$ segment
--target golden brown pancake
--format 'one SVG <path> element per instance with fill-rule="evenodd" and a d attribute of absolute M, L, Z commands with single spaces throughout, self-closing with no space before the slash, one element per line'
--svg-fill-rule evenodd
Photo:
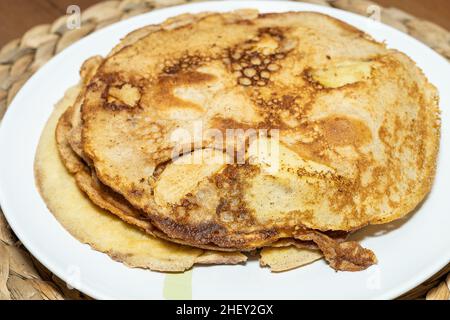
<path fill-rule="evenodd" d="M 144 213 L 155 227 L 172 239 L 182 240 L 194 246 L 213 245 L 225 248 L 248 250 L 264 246 L 282 238 L 297 238 L 316 242 L 329 260 L 353 250 L 361 254 L 361 259 L 351 259 L 349 264 L 334 261 L 333 265 L 351 269 L 361 263 L 374 262 L 374 255 L 352 244 L 341 246 L 316 232 L 333 230 L 352 231 L 369 224 L 385 223 L 400 218 L 413 210 L 430 190 L 434 175 L 439 141 L 439 116 L 437 92 L 413 61 L 400 52 L 388 49 L 362 32 L 333 18 L 317 13 L 295 13 L 259 14 L 249 11 L 242 13 L 188 15 L 166 22 L 161 28 L 118 50 L 103 62 L 86 92 L 82 109 L 82 145 L 84 153 L 92 162 L 98 179 Z M 202 130 L 253 129 L 279 130 L 279 139 L 273 142 L 280 156 L 272 163 L 252 163 L 254 144 L 247 143 L 245 164 L 231 164 L 219 161 L 233 156 L 211 136 L 203 136 L 200 148 L 189 140 L 173 141 L 174 134 L 182 130 L 194 137 L 197 123 L 202 123 Z M 190 149 L 175 161 L 173 150 L 181 145 Z M 201 164 L 190 163 L 198 155 L 204 156 Z M 268 169 L 273 164 L 279 168 L 274 172 Z"/>

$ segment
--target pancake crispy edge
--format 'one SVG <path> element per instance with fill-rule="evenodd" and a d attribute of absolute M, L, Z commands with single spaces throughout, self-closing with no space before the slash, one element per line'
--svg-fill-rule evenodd
<path fill-rule="evenodd" d="M 178 239 L 171 239 L 162 232 L 154 228 L 147 217 L 134 208 L 120 195 L 99 181 L 95 172 L 87 164 L 91 165 L 91 161 L 84 153 L 82 149 L 82 139 L 81 134 L 82 128 L 81 109 L 86 91 L 89 84 L 104 60 L 99 56 L 95 56 L 86 60 L 83 64 L 80 71 L 81 80 L 81 90 L 74 104 L 62 116 L 58 123 L 56 133 L 58 148 L 64 164 L 71 173 L 76 174 L 76 180 L 78 185 L 96 205 L 113 213 L 126 222 L 136 226 L 151 234 L 176 243 L 190 245 L 186 242 Z M 187 24 L 186 18 L 190 20 L 190 15 L 182 15 L 168 20 L 160 25 L 151 25 L 134 31 L 127 35 L 112 51 L 108 56 L 108 58 L 119 52 L 124 48 L 131 45 L 149 34 L 163 29 L 168 30 Z M 315 245 L 307 242 L 293 239 L 282 239 L 270 245 L 275 247 L 282 246 L 285 242 L 299 249 L 304 248 L 318 249 Z M 213 245 L 197 245 L 198 248 L 223 251 L 235 251 L 234 249 L 217 247 Z M 246 17 L 254 16 L 256 12 L 252 10 L 239 10 L 236 15 Z M 204 13 L 196 15 L 196 19 L 206 16 L 212 13 Z M 335 240 L 339 240 L 339 236 L 334 236 Z"/>

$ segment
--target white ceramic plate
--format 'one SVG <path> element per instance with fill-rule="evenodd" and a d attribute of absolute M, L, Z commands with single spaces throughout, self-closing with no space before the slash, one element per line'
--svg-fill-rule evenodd
<path fill-rule="evenodd" d="M 360 273 L 335 272 L 322 261 L 296 270 L 274 275 L 267 269 L 260 268 L 257 261 L 252 261 L 243 266 L 229 266 L 195 267 L 192 272 L 184 277 L 170 278 L 161 273 L 129 268 L 112 260 L 106 255 L 92 250 L 75 239 L 55 220 L 36 190 L 33 173 L 33 161 L 40 134 L 55 104 L 63 95 L 66 89 L 78 82 L 78 72 L 83 61 L 91 56 L 99 54 L 105 55 L 127 33 L 144 25 L 159 23 L 172 16 L 188 12 L 215 11 L 227 11 L 240 8 L 258 8 L 261 12 L 286 11 L 316 11 L 328 14 L 364 30 L 378 40 L 387 42 L 388 46 L 403 51 L 414 59 L 440 91 L 442 115 L 442 142 L 450 141 L 450 67 L 447 61 L 429 48 L 410 37 L 392 28 L 357 15 L 325 7 L 283 1 L 227 2 L 199 3 L 159 10 L 118 23 L 85 38 L 58 55 L 31 78 L 19 93 L 10 107 L 1 125 L 0 138 L 0 202 L 8 221 L 17 235 L 30 252 L 54 273 L 74 287 L 95 298 L 102 299 L 160 299 L 168 296 L 163 287 L 172 284 L 172 291 L 186 291 L 186 281 L 192 281 L 192 298 L 197 299 L 321 299 L 392 299 L 418 285 L 447 264 L 450 259 L 450 169 L 445 162 L 450 160 L 450 143 L 442 143 L 436 181 L 432 192 L 422 206 L 406 219 L 384 226 L 369 227 L 357 236 L 364 245 L 375 251 L 380 263 Z"/>

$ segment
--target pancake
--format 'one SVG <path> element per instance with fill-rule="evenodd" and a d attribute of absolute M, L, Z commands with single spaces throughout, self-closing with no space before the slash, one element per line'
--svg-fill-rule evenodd
<path fill-rule="evenodd" d="M 35 163 L 35 173 L 37 186 L 49 209 L 63 226 L 76 238 L 80 241 L 88 244 L 98 251 L 106 253 L 115 260 L 122 262 L 132 267 L 146 268 L 158 271 L 181 272 L 191 268 L 195 264 L 233 264 L 245 262 L 248 258 L 239 252 L 217 253 L 180 245 L 159 239 L 135 228 L 117 218 L 108 212 L 93 204 L 76 185 L 75 179 L 64 166 L 58 154 L 55 132 L 58 121 L 65 111 L 73 105 L 80 91 L 80 86 L 68 90 L 64 99 L 55 108 L 42 134 L 37 151 Z M 72 154 L 72 160 L 77 158 Z"/>
<path fill-rule="evenodd" d="M 160 28 L 121 48 L 105 59 L 87 88 L 81 112 L 83 152 L 91 162 L 100 181 L 142 212 L 151 223 L 169 238 L 198 246 L 210 245 L 236 250 L 250 250 L 268 245 L 280 239 L 289 238 L 315 242 L 335 268 L 357 269 L 376 261 L 374 254 L 353 243 L 340 244 L 318 231 L 353 231 L 370 224 L 384 223 L 398 219 L 412 211 L 429 192 L 434 177 L 440 130 L 437 92 L 413 61 L 400 52 L 388 49 L 362 32 L 338 20 L 315 12 L 260 14 L 252 10 L 238 13 L 186 15 L 168 21 Z M 233 140 L 220 144 L 210 130 L 224 134 L 227 129 L 252 129 L 269 131 L 268 136 L 242 144 L 244 158 L 242 163 L 230 163 L 241 150 Z M 272 159 L 262 159 L 258 145 L 261 141 L 275 150 Z M 358 252 L 359 257 L 346 258 L 343 264 L 339 257 Z"/>
<path fill-rule="evenodd" d="M 96 71 L 102 60 L 98 57 L 92 57 L 83 64 L 80 73 L 82 79 L 78 95 L 73 105 L 69 106 L 59 119 L 56 129 L 56 137 L 57 147 L 63 163 L 67 170 L 75 176 L 76 184 L 95 205 L 115 215 L 127 223 L 137 227 L 148 234 L 164 239 L 175 242 L 158 230 L 122 197 L 103 184 L 97 179 L 95 174 L 82 159 L 86 157 L 81 153 L 73 151 L 80 145 L 81 121 L 77 118 L 81 113 L 75 110 L 81 107 L 85 90 Z M 273 250 L 262 250 L 261 255 L 261 265 L 269 265 L 272 271 L 285 271 L 312 262 L 319 256 L 317 247 L 312 241 L 303 241 L 292 239 L 283 239 L 271 244 Z M 217 252 L 209 250 L 230 250 L 225 248 L 209 246 L 202 246 L 203 249 L 210 249 L 196 259 L 197 264 L 232 264 L 246 261 L 246 256 L 238 252 Z M 346 234 L 332 235 L 334 239 L 345 241 Z M 290 245 L 289 253 L 291 257 L 286 263 L 285 259 L 285 250 Z"/>

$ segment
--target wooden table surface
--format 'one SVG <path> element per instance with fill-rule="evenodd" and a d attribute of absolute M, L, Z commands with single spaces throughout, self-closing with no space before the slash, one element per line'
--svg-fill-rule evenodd
<path fill-rule="evenodd" d="M 26 31 L 37 24 L 48 23 L 65 14 L 68 6 L 74 4 L 79 5 L 82 10 L 102 0 L 0 0 L 0 47 L 11 40 L 21 36 Z M 414 15 L 434 22 L 450 30 L 450 0 L 374 0 L 384 6 L 391 6 L 399 8 Z"/>

